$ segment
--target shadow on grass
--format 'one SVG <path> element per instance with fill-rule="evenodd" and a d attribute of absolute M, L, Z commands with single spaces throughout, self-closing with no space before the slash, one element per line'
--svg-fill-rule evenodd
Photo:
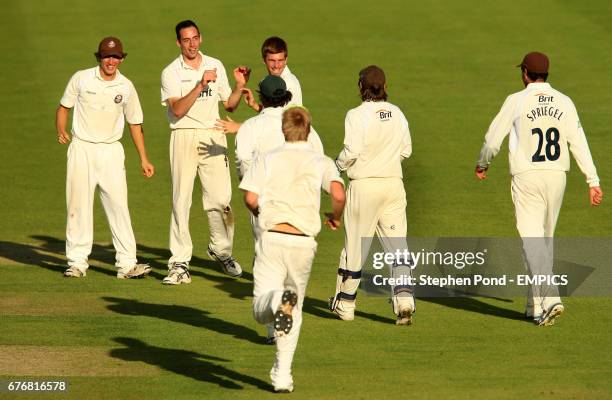
<path fill-rule="evenodd" d="M 231 298 L 240 299 L 244 299 L 252 297 L 252 285 L 253 277 L 250 272 L 244 271 L 240 278 L 232 278 L 222 273 L 220 265 L 215 261 L 204 259 L 193 255 L 189 266 L 189 270 L 192 277 L 200 277 L 212 282 L 214 282 L 214 287 L 228 294 Z M 161 279 L 167 275 L 167 261 L 170 256 L 169 250 L 140 245 L 138 247 L 140 253 L 156 255 L 156 259 L 147 258 L 147 262 L 156 270 L 162 270 Z"/>
<path fill-rule="evenodd" d="M 65 242 L 57 238 L 41 235 L 33 235 L 29 237 L 41 242 L 40 246 L 6 242 L 0 242 L 1 255 L 21 264 L 36 265 L 58 272 L 63 272 L 66 264 L 64 253 Z M 238 299 L 246 299 L 252 297 L 252 287 L 253 275 L 245 270 L 242 277 L 238 279 L 228 277 L 219 272 L 220 268 L 216 262 L 193 256 L 190 265 L 190 272 L 192 276 L 202 277 L 215 283 L 215 288 L 227 293 L 230 297 Z M 158 248 L 142 245 L 138 245 L 139 260 L 149 263 L 153 269 L 150 276 L 160 280 L 166 276 L 167 264 L 170 253 L 167 249 Z M 329 310 L 327 301 L 306 297 L 302 311 L 325 319 L 337 319 Z M 94 244 L 90 258 L 102 263 L 113 265 L 115 255 L 114 248 L 110 244 L 105 246 Z M 356 310 L 356 317 L 369 319 L 376 322 L 393 323 L 392 319 Z M 115 270 L 103 267 L 89 266 L 92 270 L 113 276 L 116 274 Z M 44 253 L 53 253 L 50 255 Z"/>
<path fill-rule="evenodd" d="M 271 385 L 257 378 L 240 373 L 230 369 L 219 363 L 231 361 L 230 360 L 186 350 L 174 349 L 153 346 L 135 338 L 117 337 L 112 339 L 126 348 L 113 349 L 109 353 L 111 357 L 127 361 L 138 361 L 157 366 L 165 370 L 200 381 L 213 383 L 227 389 L 245 389 L 241 384 L 250 385 L 266 391 L 274 391 Z"/>
<path fill-rule="evenodd" d="M 12 242 L 0 241 L 0 253 L 2 257 L 19 264 L 28 265 L 35 265 L 62 274 L 67 267 L 66 259 L 64 255 L 65 251 L 65 242 L 55 238 L 43 236 L 30 236 L 43 242 L 39 245 L 16 243 Z M 114 265 L 114 249 L 112 253 L 103 246 L 93 244 L 92 252 L 96 260 Z M 90 269 L 107 275 L 116 276 L 116 270 L 94 266 L 90 266 Z"/>
<path fill-rule="evenodd" d="M 117 313 L 132 316 L 147 316 L 185 324 L 200 328 L 203 328 L 227 335 L 256 344 L 264 344 L 266 338 L 261 336 L 254 330 L 235 323 L 212 317 L 208 311 L 186 306 L 148 303 L 130 299 L 111 297 L 102 297 L 102 299 L 112 304 L 107 305 L 108 309 Z"/>
<path fill-rule="evenodd" d="M 329 310 L 328 302 L 316 298 L 306 297 L 304 301 L 303 312 L 308 313 L 321 318 L 330 319 L 340 319 Z M 374 314 L 356 310 L 355 315 L 356 318 L 362 318 L 371 320 L 371 321 L 389 324 L 394 324 L 396 319 L 393 319 Z"/>
<path fill-rule="evenodd" d="M 523 313 L 494 305 L 477 299 L 472 297 L 424 297 L 417 300 L 438 304 L 450 308 L 460 309 L 466 311 L 503 318 L 514 320 L 518 320 L 533 323 L 532 319 L 526 319 Z M 511 300 L 503 299 L 494 299 L 506 302 L 511 302 Z"/>
<path fill-rule="evenodd" d="M 66 269 L 67 265 L 65 254 L 65 240 L 43 235 L 31 235 L 32 238 L 41 244 L 25 244 L 12 242 L 0 241 L 0 256 L 19 264 L 28 265 L 35 265 L 56 272 L 61 273 Z M 244 272 L 242 278 L 236 279 L 221 274 L 219 265 L 214 261 L 193 257 L 191 261 L 190 270 L 192 276 L 202 277 L 215 283 L 215 287 L 227 293 L 233 298 L 244 299 L 252 296 L 252 285 L 248 282 L 253 280 L 252 273 Z M 138 245 L 139 261 L 150 264 L 153 269 L 149 276 L 161 281 L 167 274 L 167 263 L 170 253 L 167 249 L 156 248 L 147 246 Z M 93 244 L 89 259 L 108 266 L 100 266 L 90 265 L 89 269 L 110 276 L 116 276 L 115 261 L 115 251 L 112 245 L 105 245 Z"/>

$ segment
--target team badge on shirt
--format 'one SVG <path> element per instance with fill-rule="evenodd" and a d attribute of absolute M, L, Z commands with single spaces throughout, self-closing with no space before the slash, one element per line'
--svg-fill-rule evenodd
<path fill-rule="evenodd" d="M 119 95 L 115 96 L 114 101 L 116 104 L 122 103 L 121 102 L 123 98 L 121 94 L 117 94 Z"/>
<path fill-rule="evenodd" d="M 390 120 L 392 115 L 390 110 L 380 109 L 375 112 L 378 114 L 380 120 L 382 121 L 386 121 Z"/>

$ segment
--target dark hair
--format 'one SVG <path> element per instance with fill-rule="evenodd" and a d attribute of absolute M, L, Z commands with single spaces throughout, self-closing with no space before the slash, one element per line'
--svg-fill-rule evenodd
<path fill-rule="evenodd" d="M 194 27 L 198 32 L 198 35 L 200 32 L 198 26 L 193 21 L 189 20 L 185 20 L 180 22 L 176 25 L 175 29 L 177 40 L 180 40 L 180 31 L 183 29 L 190 27 Z"/>
<path fill-rule="evenodd" d="M 284 106 L 289 103 L 292 98 L 292 94 L 290 91 L 286 91 L 285 95 L 281 97 L 277 98 L 271 98 L 267 97 L 258 91 L 260 100 L 264 108 L 271 107 L 280 107 Z"/>
<path fill-rule="evenodd" d="M 262 58 L 265 59 L 268 54 L 272 54 L 283 53 L 288 57 L 288 50 L 286 42 L 282 38 L 275 36 L 266 39 L 263 43 L 261 49 Z"/>
<path fill-rule="evenodd" d="M 522 72 L 526 72 L 529 79 L 529 80 L 534 82 L 540 80 L 544 82 L 546 82 L 548 75 L 548 73 L 539 73 L 527 71 L 525 67 L 522 67 Z"/>
<path fill-rule="evenodd" d="M 384 85 L 378 84 L 372 84 L 368 86 L 364 86 L 360 80 L 359 85 L 360 93 L 362 101 L 386 101 L 388 97 Z"/>

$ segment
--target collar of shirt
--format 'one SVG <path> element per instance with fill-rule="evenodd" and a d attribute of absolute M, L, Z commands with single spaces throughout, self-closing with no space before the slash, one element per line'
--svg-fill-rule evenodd
<path fill-rule="evenodd" d="M 280 77 L 284 79 L 289 75 L 291 74 L 291 72 L 288 66 L 289 65 L 285 65 L 285 66 L 282 73 L 281 73 Z"/>
<path fill-rule="evenodd" d="M 199 55 L 201 56 L 201 60 L 200 64 L 198 68 L 194 68 L 187 64 L 184 59 L 182 53 L 180 56 L 179 54 L 179 59 L 181 67 L 184 69 L 198 70 L 202 68 L 205 64 L 204 58 L 204 54 L 200 51 L 198 51 Z"/>
<path fill-rule="evenodd" d="M 261 115 L 267 114 L 268 115 L 280 115 L 284 112 L 284 108 L 282 107 L 269 107 L 263 109 L 260 114 Z"/>
<path fill-rule="evenodd" d="M 116 69 L 116 73 L 114 78 L 110 81 L 105 80 L 101 75 L 100 70 L 100 66 L 98 65 L 95 69 L 95 77 L 100 80 L 104 82 L 117 82 L 120 77 L 122 76 L 118 68 Z"/>
<path fill-rule="evenodd" d="M 284 146 L 285 148 L 294 149 L 310 149 L 312 148 L 310 144 L 306 141 L 297 141 L 295 142 L 285 142 Z"/>
<path fill-rule="evenodd" d="M 529 83 L 527 87 L 530 89 L 547 89 L 551 87 L 549 83 L 545 82 L 531 82 L 533 83 Z"/>
<path fill-rule="evenodd" d="M 361 107 L 364 107 L 368 109 L 374 109 L 379 108 L 384 106 L 387 102 L 383 100 L 366 100 L 361 102 Z"/>

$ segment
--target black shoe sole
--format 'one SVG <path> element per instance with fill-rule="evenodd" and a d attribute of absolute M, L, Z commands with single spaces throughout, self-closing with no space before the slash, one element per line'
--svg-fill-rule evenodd
<path fill-rule="evenodd" d="M 285 314 L 282 310 L 278 310 L 274 315 L 274 329 L 280 333 L 289 334 L 293 325 L 293 320 L 291 314 Z"/>
<path fill-rule="evenodd" d="M 281 300 L 281 306 L 279 310 L 274 314 L 274 328 L 277 332 L 287 334 L 290 332 L 293 325 L 293 319 L 290 313 L 295 305 L 297 304 L 298 298 L 296 293 L 290 290 L 284 290 Z"/>
<path fill-rule="evenodd" d="M 296 305 L 298 300 L 298 297 L 296 293 L 290 290 L 285 290 L 283 293 L 282 297 L 281 302 L 283 305 L 291 305 L 292 307 Z"/>

